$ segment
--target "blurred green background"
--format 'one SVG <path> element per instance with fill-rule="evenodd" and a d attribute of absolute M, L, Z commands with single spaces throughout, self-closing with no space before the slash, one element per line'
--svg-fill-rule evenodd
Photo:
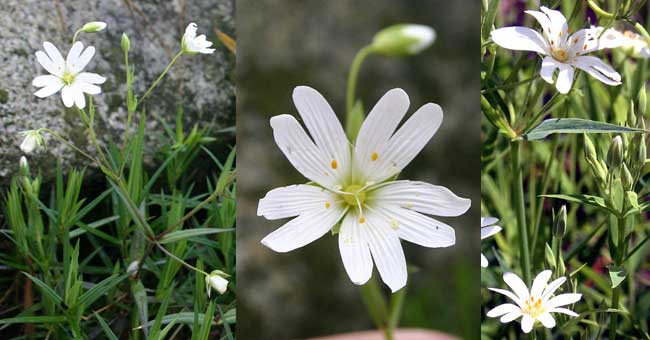
<path fill-rule="evenodd" d="M 346 82 L 350 64 L 357 50 L 369 43 L 377 31 L 392 24 L 406 22 L 430 25 L 437 30 L 437 39 L 433 47 L 414 57 L 395 60 L 371 55 L 362 66 L 357 92 L 368 109 L 390 88 L 401 87 L 409 94 L 411 101 L 409 114 L 428 101 L 440 104 L 444 111 L 444 120 L 440 129 L 420 155 L 405 170 L 402 177 L 447 186 L 457 194 L 472 199 L 474 205 L 467 214 L 459 218 L 441 219 L 456 228 L 457 245 L 446 249 L 429 249 L 403 242 L 407 260 L 419 270 L 409 275 L 407 299 L 401 326 L 439 329 L 466 339 L 477 339 L 479 335 L 480 312 L 479 275 L 480 124 L 479 91 L 479 1 L 298 1 L 244 0 L 237 2 L 237 17 L 246 19 L 238 24 L 238 77 L 237 108 L 239 192 L 238 207 L 238 339 L 293 339 L 373 328 L 356 286 L 349 281 L 339 256 L 337 239 L 329 234 L 308 246 L 286 254 L 275 253 L 258 243 L 263 237 L 280 226 L 285 221 L 268 221 L 256 215 L 257 202 L 272 188 L 306 182 L 284 157 L 273 141 L 269 118 L 274 115 L 289 113 L 298 115 L 290 98 L 293 88 L 299 85 L 312 86 L 321 92 L 340 115 L 344 112 Z"/>

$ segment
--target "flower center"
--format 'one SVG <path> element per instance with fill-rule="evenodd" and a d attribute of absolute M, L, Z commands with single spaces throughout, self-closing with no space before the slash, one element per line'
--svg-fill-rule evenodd
<path fill-rule="evenodd" d="M 552 56 L 557 60 L 561 62 L 567 61 L 569 57 L 569 53 L 565 50 L 561 48 L 553 48 L 551 51 Z"/>
<path fill-rule="evenodd" d="M 354 184 L 348 186 L 343 189 L 343 192 L 346 192 L 347 194 L 342 195 L 345 202 L 351 206 L 356 207 L 364 203 L 366 198 L 366 194 L 363 190 L 362 191 L 363 187 L 359 185 Z"/>
<path fill-rule="evenodd" d="M 546 309 L 542 304 L 542 300 L 539 298 L 535 298 L 537 297 L 530 296 L 529 299 L 525 300 L 524 303 L 524 307 L 522 311 L 524 314 L 528 314 L 529 315 L 533 318 L 537 318 L 539 315 L 543 314 L 546 310 Z"/>
<path fill-rule="evenodd" d="M 62 78 L 63 82 L 67 85 L 71 85 L 74 80 L 74 75 L 71 73 L 67 71 L 65 71 Z"/>

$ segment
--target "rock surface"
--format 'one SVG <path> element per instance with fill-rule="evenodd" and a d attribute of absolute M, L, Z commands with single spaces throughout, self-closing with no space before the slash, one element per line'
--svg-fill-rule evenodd
<path fill-rule="evenodd" d="M 185 126 L 210 124 L 212 131 L 234 125 L 235 88 L 233 81 L 235 58 L 216 38 L 214 28 L 234 35 L 234 6 L 231 0 L 173 1 L 129 0 L 75 0 L 67 1 L 5 0 L 0 3 L 0 12 L 4 16 L 0 23 L 1 50 L 0 87 L 0 183 L 4 183 L 18 170 L 18 161 L 21 155 L 19 131 L 47 127 L 67 137 L 85 151 L 94 152 L 75 110 L 65 109 L 59 93 L 41 100 L 32 94 L 37 90 L 31 84 L 33 78 L 46 72 L 36 61 L 35 52 L 42 49 L 43 41 L 51 41 L 65 57 L 70 47 L 73 33 L 86 22 L 99 20 L 109 24 L 106 30 L 96 33 L 81 33 L 78 38 L 85 46 L 94 45 L 97 52 L 85 70 L 108 77 L 101 94 L 93 96 L 97 109 L 97 129 L 100 143 L 118 142 L 125 126 L 126 119 L 124 58 L 120 45 L 121 36 L 124 31 L 131 40 L 130 64 L 135 67 L 134 91 L 140 97 L 159 75 L 179 48 L 182 35 L 187 24 L 194 21 L 199 27 L 199 34 L 206 34 L 218 49 L 211 55 L 183 55 L 166 78 L 144 104 L 149 117 L 147 121 L 147 150 L 153 150 L 162 143 L 164 130 L 155 116 L 173 125 L 179 103 L 183 104 L 185 115 Z M 60 159 L 67 165 L 85 166 L 89 163 L 64 145 L 47 136 L 49 144 L 47 149 L 29 157 L 32 168 L 38 168 L 46 178 L 50 176 L 55 160 Z"/>

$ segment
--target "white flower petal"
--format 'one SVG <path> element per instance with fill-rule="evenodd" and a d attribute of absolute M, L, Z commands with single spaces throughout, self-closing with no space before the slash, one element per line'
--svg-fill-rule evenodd
<path fill-rule="evenodd" d="M 277 188 L 268 192 L 264 198 L 259 201 L 257 213 L 258 216 L 263 216 L 267 219 L 277 219 L 297 216 L 305 213 L 309 211 L 316 210 L 328 207 L 328 202 L 330 208 L 334 208 L 336 197 L 328 191 L 322 188 L 311 185 L 292 185 L 290 186 Z"/>
<path fill-rule="evenodd" d="M 612 67 L 608 65 L 600 59 L 596 57 L 592 56 L 580 56 L 575 58 L 572 64 L 577 67 L 583 70 L 595 78 L 602 82 L 606 84 L 615 86 L 621 84 L 621 78 L 620 74 L 615 71 Z"/>
<path fill-rule="evenodd" d="M 408 110 L 409 104 L 409 99 L 407 94 L 401 89 L 392 89 L 382 96 L 372 109 L 363 123 L 356 138 L 354 150 L 355 156 L 355 164 L 359 176 L 365 177 L 354 180 L 365 181 L 375 180 L 372 174 L 377 172 L 378 164 L 380 160 L 384 157 L 385 148 L 400 122 Z"/>
<path fill-rule="evenodd" d="M 543 313 L 536 318 L 541 322 L 543 326 L 550 329 L 551 328 L 555 327 L 556 323 L 556 322 L 552 315 L 548 312 L 544 313 Z"/>
<path fill-rule="evenodd" d="M 568 36 L 568 25 L 565 16 L 561 12 L 556 10 L 552 10 L 546 7 L 540 7 L 541 11 L 545 13 L 548 17 L 550 21 L 550 28 L 551 32 L 550 37 L 558 37 L 558 39 L 566 39 Z M 556 44 L 562 44 L 563 40 L 559 41 L 555 41 Z"/>
<path fill-rule="evenodd" d="M 534 280 L 532 286 L 530 293 L 533 296 L 537 297 L 541 297 L 543 293 L 545 287 L 552 274 L 552 270 L 544 270 L 537 275 Z"/>
<path fill-rule="evenodd" d="M 372 164 L 363 169 L 366 181 L 381 182 L 402 171 L 415 157 L 424 147 L 435 133 L 441 124 L 443 117 L 442 109 L 437 104 L 429 103 L 423 106 L 414 113 L 399 129 L 390 139 L 387 144 L 383 147 L 378 148 L 376 160 L 371 162 Z"/>
<path fill-rule="evenodd" d="M 539 11 L 529 10 L 524 11 L 524 12 L 532 16 L 537 20 L 541 27 L 543 31 L 544 32 L 548 34 L 548 32 L 550 32 L 551 25 L 549 17 L 544 13 Z"/>
<path fill-rule="evenodd" d="M 299 216 L 288 222 L 278 229 L 266 236 L 261 242 L 264 245 L 277 252 L 288 252 L 306 245 L 318 239 L 330 230 L 338 221 L 341 218 L 344 211 L 337 208 L 327 209 L 324 207 L 319 210 L 314 210 Z"/>
<path fill-rule="evenodd" d="M 372 274 L 373 264 L 370 251 L 359 223 L 359 216 L 355 213 L 349 213 L 344 217 L 339 233 L 339 248 L 344 266 L 347 273 L 352 282 L 358 285 L 364 284 L 370 279 Z"/>
<path fill-rule="evenodd" d="M 41 51 L 37 51 L 35 54 L 38 62 L 47 72 L 58 77 L 62 77 L 64 69 L 64 64 L 57 64 L 52 61 L 47 55 L 47 54 Z"/>
<path fill-rule="evenodd" d="M 566 308 L 553 308 L 548 311 L 551 313 L 560 313 L 575 317 L 579 316 L 580 315 Z"/>
<path fill-rule="evenodd" d="M 344 131 L 336 115 L 324 97 L 317 91 L 312 88 L 305 86 L 297 86 L 293 92 L 293 101 L 303 121 L 321 154 L 325 155 L 331 162 L 336 161 L 337 165 L 336 169 L 331 169 L 340 184 L 349 175 L 350 167 L 350 148 L 348 140 Z"/>
<path fill-rule="evenodd" d="M 33 94 L 40 98 L 44 98 L 49 96 L 57 92 L 62 88 L 64 84 L 62 80 L 56 76 L 50 75 L 44 75 L 36 77 L 31 84 L 41 88 Z"/>
<path fill-rule="evenodd" d="M 106 78 L 97 74 L 88 72 L 81 72 L 75 76 L 75 81 L 76 81 L 93 84 L 103 84 L 106 80 Z"/>
<path fill-rule="evenodd" d="M 520 309 L 517 305 L 509 303 L 499 305 L 487 312 L 487 316 L 492 318 L 499 317 L 503 315 L 511 313 L 520 311 Z"/>
<path fill-rule="evenodd" d="M 72 84 L 76 87 L 80 89 L 83 93 L 87 93 L 93 95 L 101 93 L 101 89 L 99 86 L 95 85 L 86 82 L 82 82 L 77 80 Z"/>
<path fill-rule="evenodd" d="M 495 288 L 487 288 L 490 290 L 495 292 L 506 296 L 516 303 L 521 307 L 522 307 L 521 299 L 513 293 L 507 290 Z"/>
<path fill-rule="evenodd" d="M 95 49 L 93 46 L 89 46 L 79 55 L 75 59 L 70 59 L 70 53 L 67 60 L 67 64 L 68 70 L 72 73 L 77 73 L 84 69 L 93 57 L 95 53 Z"/>
<path fill-rule="evenodd" d="M 495 224 L 500 220 L 494 217 L 481 217 L 481 227 L 483 227 Z"/>
<path fill-rule="evenodd" d="M 367 240 L 373 258 L 383 282 L 390 288 L 393 293 L 399 290 L 405 286 L 407 281 L 407 269 L 406 262 L 402 247 L 397 234 L 389 227 L 387 222 L 382 217 L 371 211 L 367 211 L 365 217 L 365 223 L 360 224 L 362 235 Z"/>
<path fill-rule="evenodd" d="M 520 277 L 515 274 L 510 272 L 503 273 L 503 280 L 512 290 L 519 298 L 521 300 L 526 300 L 529 296 L 529 292 L 526 284 L 522 281 Z"/>
<path fill-rule="evenodd" d="M 44 50 L 49 58 L 55 65 L 59 65 L 64 66 L 65 62 L 61 54 L 57 48 L 51 43 L 47 41 L 43 43 Z"/>
<path fill-rule="evenodd" d="M 532 318 L 527 314 L 523 314 L 523 316 L 521 322 L 521 328 L 524 333 L 530 333 L 531 329 L 532 330 L 535 320 Z"/>
<path fill-rule="evenodd" d="M 502 230 L 503 229 L 499 226 L 488 226 L 486 227 L 482 227 L 481 230 L 481 239 L 484 239 L 494 235 Z"/>
<path fill-rule="evenodd" d="M 577 293 L 565 293 L 567 294 L 562 294 L 555 296 L 547 301 L 545 305 L 549 308 L 553 308 L 560 307 L 566 305 L 572 304 L 580 300 L 582 295 Z"/>
<path fill-rule="evenodd" d="M 76 41 L 71 48 L 68 53 L 66 59 L 66 65 L 71 72 L 71 65 L 73 64 L 77 64 L 77 62 L 83 50 L 83 43 L 80 41 Z M 93 52 L 94 54 L 94 50 L 93 48 Z"/>
<path fill-rule="evenodd" d="M 547 44 L 545 40 L 540 33 L 530 28 L 516 26 L 514 27 L 506 27 L 495 30 L 491 32 L 491 38 L 496 44 L 506 49 L 522 51 L 531 51 L 543 54 L 549 54 Z"/>
<path fill-rule="evenodd" d="M 553 293 L 566 281 L 566 277 L 559 277 L 559 278 L 552 281 L 544 290 L 541 296 L 542 300 L 547 301 L 548 297 L 549 299 Z"/>
<path fill-rule="evenodd" d="M 212 54 L 215 50 L 216 49 L 204 48 L 202 49 L 201 49 L 197 52 L 204 54 Z"/>
<path fill-rule="evenodd" d="M 279 115 L 271 118 L 270 122 L 273 129 L 274 137 L 275 141 L 291 164 L 305 177 L 327 188 L 332 189 L 337 185 L 335 174 L 333 170 L 338 167 L 337 163 L 333 162 L 317 148 L 294 117 L 290 115 Z"/>
<path fill-rule="evenodd" d="M 372 203 L 379 205 L 390 204 L 432 215 L 441 216 L 458 216 L 464 213 L 470 208 L 471 200 L 459 197 L 445 187 L 432 185 L 424 182 L 403 180 L 401 181 L 396 181 L 372 191 Z"/>
<path fill-rule="evenodd" d="M 86 104 L 85 96 L 80 87 L 75 84 L 74 84 L 70 86 L 73 90 L 74 100 L 76 106 L 80 109 L 84 109 Z"/>
<path fill-rule="evenodd" d="M 377 205 L 375 208 L 377 212 L 381 214 L 384 219 L 389 222 L 390 227 L 397 232 L 398 237 L 407 241 L 426 247 L 436 248 L 441 247 L 448 247 L 455 244 L 455 232 L 453 228 L 441 222 L 417 212 L 395 206 L 387 205 Z"/>
<path fill-rule="evenodd" d="M 184 35 L 184 38 L 188 40 L 194 40 L 196 36 L 197 29 L 197 25 L 194 23 L 190 23 L 186 28 Z"/>
<path fill-rule="evenodd" d="M 62 100 L 65 106 L 69 108 L 74 104 L 76 94 L 76 90 L 71 87 L 71 86 L 67 85 L 62 87 L 61 94 Z"/>
<path fill-rule="evenodd" d="M 506 314 L 501 317 L 499 321 L 502 323 L 508 323 L 518 318 L 522 315 L 522 313 L 520 309 L 516 310 L 518 311 L 514 311 L 510 313 Z"/>
<path fill-rule="evenodd" d="M 565 94 L 569 92 L 572 86 L 574 77 L 574 68 L 569 65 L 561 64 L 556 83 L 556 88 L 560 93 Z"/>
<path fill-rule="evenodd" d="M 481 267 L 485 268 L 488 267 L 488 263 L 489 264 L 487 259 L 481 252 Z"/>
<path fill-rule="evenodd" d="M 557 61 L 551 56 L 546 56 L 542 61 L 540 72 L 540 76 L 549 84 L 554 84 L 555 81 L 553 77 L 555 70 L 560 67 L 561 63 Z"/>

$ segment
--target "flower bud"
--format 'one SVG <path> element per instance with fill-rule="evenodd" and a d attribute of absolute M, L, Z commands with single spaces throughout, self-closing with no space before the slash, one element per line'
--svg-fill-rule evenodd
<path fill-rule="evenodd" d="M 134 260 L 128 266 L 126 271 L 129 276 L 134 277 L 138 272 L 140 261 L 136 260 Z"/>
<path fill-rule="evenodd" d="M 29 176 L 30 172 L 28 162 L 25 156 L 21 156 L 19 163 L 20 174 L 23 176 Z"/>
<path fill-rule="evenodd" d="M 227 290 L 228 282 L 229 281 L 225 279 L 230 276 L 229 275 L 219 270 L 213 270 L 209 275 L 205 277 L 206 288 L 208 297 L 210 297 L 211 288 L 215 290 L 220 294 L 224 294 Z"/>
<path fill-rule="evenodd" d="M 98 32 L 106 28 L 106 26 L 107 26 L 105 22 L 97 21 L 92 21 L 94 22 L 89 22 L 84 25 L 81 29 L 81 31 L 88 33 L 93 33 Z"/>
<path fill-rule="evenodd" d="M 623 162 L 623 156 L 624 158 L 623 149 L 623 142 L 620 135 L 614 138 L 610 143 L 610 147 L 607 154 L 607 165 L 612 169 L 618 169 Z"/>
<path fill-rule="evenodd" d="M 566 207 L 567 206 L 563 205 L 555 217 L 553 232 L 554 237 L 560 239 L 564 237 L 566 230 L 566 222 L 567 218 Z"/>
<path fill-rule="evenodd" d="M 634 185 L 634 181 L 632 176 L 626 164 L 622 164 L 621 181 L 625 190 L 628 191 L 628 190 L 632 190 Z"/>
<path fill-rule="evenodd" d="M 29 130 L 18 133 L 25 138 L 20 145 L 20 149 L 26 154 L 29 154 L 36 150 L 37 150 L 41 147 L 45 146 L 45 141 L 43 137 L 40 133 L 40 129 L 35 130 Z"/>
<path fill-rule="evenodd" d="M 398 24 L 386 28 L 378 32 L 373 39 L 371 46 L 372 50 L 377 53 L 388 56 L 405 56 L 417 54 L 430 46 L 434 41 L 436 37 L 435 31 L 429 26 L 413 24 Z"/>
<path fill-rule="evenodd" d="M 633 127 L 636 126 L 636 119 L 637 119 L 635 110 L 634 101 L 630 100 L 630 104 L 628 109 L 627 122 L 627 123 L 629 127 Z"/>
<path fill-rule="evenodd" d="M 121 39 L 121 44 L 122 50 L 127 54 L 130 48 L 130 41 L 128 37 L 125 33 L 123 33 Z"/>
<path fill-rule="evenodd" d="M 590 161 L 594 161 L 598 159 L 596 151 L 593 143 L 586 133 L 584 136 L 584 148 L 585 158 Z"/>

